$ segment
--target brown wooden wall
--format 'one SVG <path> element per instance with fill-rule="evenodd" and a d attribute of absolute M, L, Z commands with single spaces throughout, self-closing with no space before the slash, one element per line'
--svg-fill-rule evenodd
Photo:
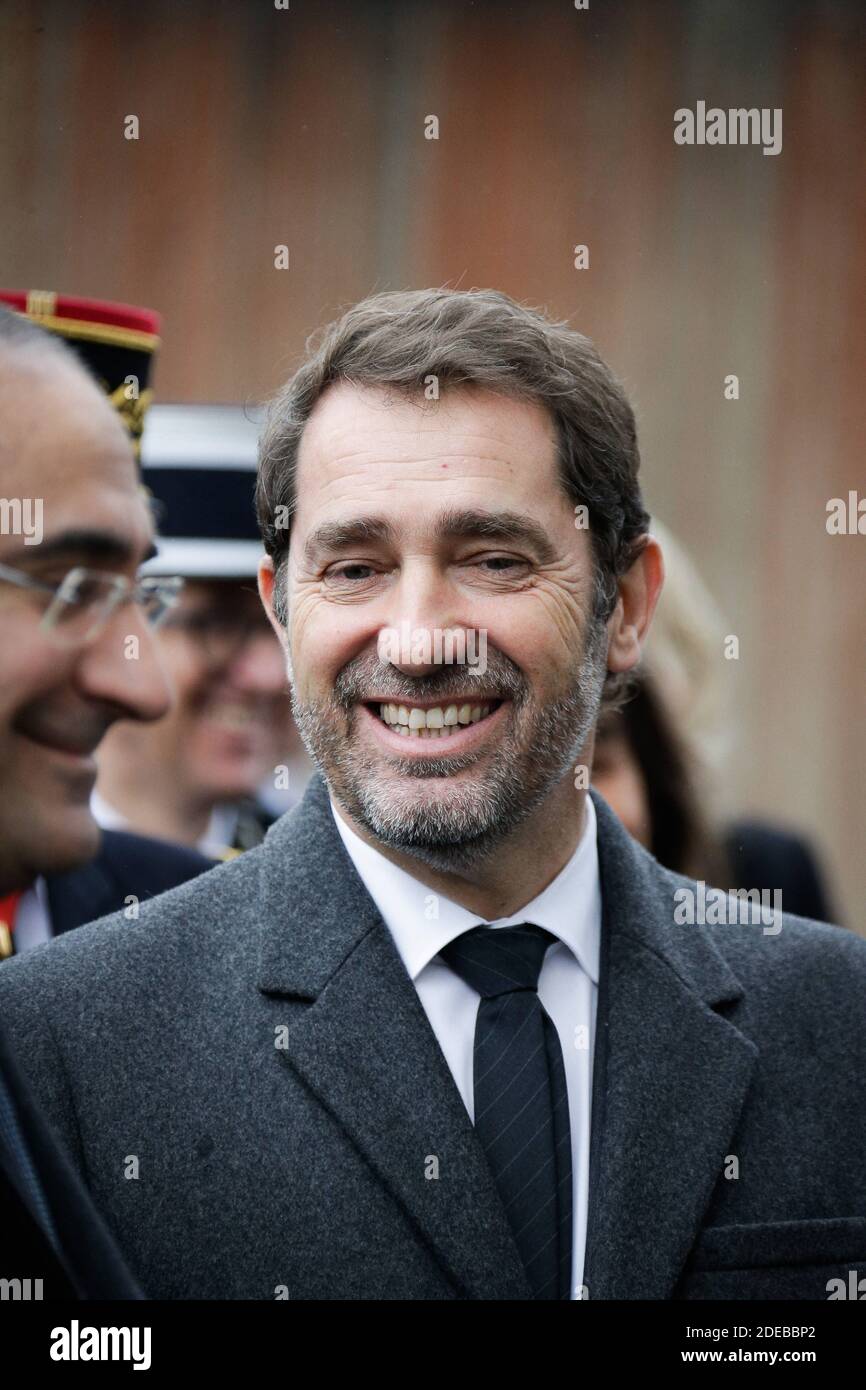
<path fill-rule="evenodd" d="M 839 0 L 593 0 L 585 13 L 564 0 L 493 4 L 292 0 L 287 12 L 263 0 L 231 4 L 185 0 L 0 3 L 0 283 L 126 300 L 160 309 L 166 329 L 156 385 L 163 400 L 257 400 L 285 377 L 310 330 L 372 289 L 438 284 L 495 286 L 567 317 L 594 339 L 628 384 L 639 412 L 648 501 L 692 548 L 742 648 L 739 663 L 721 662 L 719 675 L 734 706 L 736 739 L 721 794 L 728 804 L 802 826 L 825 851 L 848 922 L 866 931 L 866 762 L 862 718 L 866 697 L 866 537 L 826 535 L 826 499 L 865 487 L 866 110 L 864 6 Z M 703 98 L 709 105 L 783 108 L 783 153 L 773 158 L 752 147 L 678 147 L 673 140 L 673 111 Z M 572 246 L 589 244 L 590 269 L 573 269 Z M 274 245 L 290 246 L 290 270 L 273 269 Z M 724 400 L 723 378 L 740 376 L 740 401 Z M 139 116 L 140 140 L 124 140 L 124 116 Z M 424 118 L 439 117 L 439 141 L 424 140 Z"/>

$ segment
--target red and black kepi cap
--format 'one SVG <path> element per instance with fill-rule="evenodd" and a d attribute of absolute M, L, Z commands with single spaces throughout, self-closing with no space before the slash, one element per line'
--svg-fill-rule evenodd
<path fill-rule="evenodd" d="M 46 330 L 65 339 L 100 383 L 127 426 L 138 455 L 145 414 L 152 398 L 151 378 L 154 355 L 159 346 L 160 316 L 152 310 L 119 303 L 69 296 L 38 290 L 20 291 L 0 290 L 0 302 Z"/>

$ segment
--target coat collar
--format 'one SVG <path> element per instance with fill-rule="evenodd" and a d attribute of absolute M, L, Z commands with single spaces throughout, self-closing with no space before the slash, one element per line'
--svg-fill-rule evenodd
<path fill-rule="evenodd" d="M 521 1300 L 532 1296 L 484 1155 L 420 1001 L 384 923 L 355 871 L 334 823 L 326 786 L 316 773 L 301 804 L 271 828 L 261 849 L 261 920 L 258 986 L 265 993 L 291 996 L 312 1003 L 290 1030 L 283 1058 L 327 1106 L 430 1244 L 460 1297 Z M 743 991 L 706 929 L 673 925 L 674 891 L 683 881 L 668 873 L 634 843 L 595 792 L 603 905 L 602 960 L 595 1049 L 589 1223 L 584 1281 L 590 1298 L 670 1297 L 732 1143 L 757 1050 L 731 1020 Z"/>

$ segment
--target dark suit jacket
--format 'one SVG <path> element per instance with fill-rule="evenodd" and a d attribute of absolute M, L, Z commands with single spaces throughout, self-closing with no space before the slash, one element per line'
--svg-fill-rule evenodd
<path fill-rule="evenodd" d="M 80 1179 L 38 1111 L 6 1043 L 0 1039 L 0 1278 L 42 1279 L 44 1300 L 87 1298 L 115 1299 L 142 1297 Z M 46 878 L 53 933 L 57 935 L 125 906 L 126 895 L 134 894 L 142 901 L 185 881 L 212 866 L 212 862 L 187 848 L 129 833 L 105 831 L 98 857 L 83 867 Z"/>
<path fill-rule="evenodd" d="M 276 823 L 261 846 L 143 906 L 139 922 L 103 920 L 11 961 L 0 972 L 0 1012 L 12 1022 L 23 1065 L 146 1291 L 153 1298 L 414 1299 L 527 1299 L 531 1293 L 485 1157 L 411 980 L 338 835 L 322 779 L 315 776 L 300 806 Z M 827 1280 L 866 1266 L 866 942 L 846 932 L 786 917 L 779 935 L 764 935 L 760 926 L 676 926 L 674 892 L 689 883 L 656 865 L 595 795 L 604 914 L 594 1077 L 588 1245 L 584 1280 L 590 1298 L 827 1297 Z"/>
<path fill-rule="evenodd" d="M 41 1296 L 44 1301 L 75 1299 L 141 1299 L 141 1295 L 83 1184 L 39 1114 L 4 1037 L 0 1033 L 0 1278 L 31 1281 L 29 1296 L 36 1297 L 35 1280 L 42 1280 Z"/>
<path fill-rule="evenodd" d="M 213 866 L 213 862 L 194 850 L 167 841 L 119 831 L 103 831 L 100 850 L 97 857 L 82 867 L 46 877 L 46 882 L 52 927 L 54 936 L 125 908 L 127 895 L 135 895 L 141 902 L 171 889 Z"/>

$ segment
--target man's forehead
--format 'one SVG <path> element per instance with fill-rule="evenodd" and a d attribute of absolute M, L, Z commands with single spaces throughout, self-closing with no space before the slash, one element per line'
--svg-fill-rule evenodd
<path fill-rule="evenodd" d="M 550 412 L 539 403 L 520 400 L 475 386 L 449 387 L 437 399 L 427 400 L 421 390 L 410 395 L 390 387 L 357 386 L 347 382 L 327 388 L 315 406 L 301 438 L 299 464 L 302 468 L 305 457 L 318 464 L 355 456 L 372 442 L 383 458 L 400 457 L 408 453 L 442 455 L 455 448 L 467 454 L 477 449 L 482 455 L 499 452 L 509 454 L 530 444 L 537 450 L 542 441 L 556 446 L 556 427 Z"/>
<path fill-rule="evenodd" d="M 455 388 L 435 403 L 435 412 L 383 388 L 361 388 L 341 384 L 320 400 L 307 428 L 316 432 L 299 456 L 293 541 L 302 535 L 305 562 L 314 563 L 323 554 L 366 541 L 388 543 L 399 533 L 425 543 L 487 535 L 491 541 L 523 540 L 549 559 L 549 547 L 538 537 L 552 509 L 561 510 L 564 501 L 558 472 L 555 423 L 544 407 L 474 388 Z M 537 513 L 535 528 L 530 525 L 528 513 Z M 419 505 L 418 487 L 426 490 Z M 527 526 L 516 525 L 522 515 Z"/>
<path fill-rule="evenodd" d="M 98 385 L 77 365 L 47 352 L 40 354 L 5 355 L 0 380 L 0 448 L 3 452 L 4 467 L 25 451 L 33 466 L 73 450 L 96 461 L 110 457 L 119 470 L 128 470 L 131 477 L 135 476 L 134 452 L 126 429 Z"/>
<path fill-rule="evenodd" d="M 155 552 L 155 531 L 149 503 L 141 490 L 76 479 L 62 494 L 54 495 L 48 491 L 43 504 L 44 532 L 42 544 L 34 548 L 46 553 L 53 551 L 74 551 L 94 558 L 138 565 Z"/>
<path fill-rule="evenodd" d="M 100 535 L 121 540 L 133 563 L 141 560 L 152 544 L 154 523 L 147 497 L 140 484 L 131 441 L 121 421 L 96 384 L 74 365 L 47 354 L 4 359 L 3 385 L 0 389 L 0 459 L 2 463 L 4 495 L 39 498 L 44 513 L 43 545 L 64 544 L 64 536 Z M 80 546 L 83 553 L 92 547 Z"/>

